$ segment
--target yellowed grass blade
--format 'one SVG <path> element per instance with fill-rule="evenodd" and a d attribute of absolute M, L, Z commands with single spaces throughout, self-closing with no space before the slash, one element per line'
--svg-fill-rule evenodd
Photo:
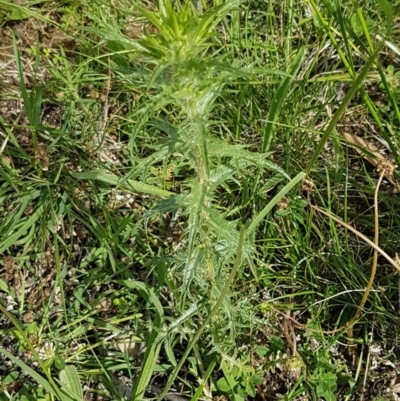
<path fill-rule="evenodd" d="M 342 135 L 350 144 L 355 150 L 358 153 L 366 160 L 376 168 L 379 164 L 383 162 L 388 163 L 393 167 L 392 172 L 396 167 L 393 163 L 380 153 L 379 149 L 374 143 L 368 142 L 362 138 L 358 136 L 352 134 L 346 133 L 341 133 Z M 384 177 L 397 189 L 399 189 L 399 185 L 394 178 L 392 174 L 390 175 L 388 174 Z"/>

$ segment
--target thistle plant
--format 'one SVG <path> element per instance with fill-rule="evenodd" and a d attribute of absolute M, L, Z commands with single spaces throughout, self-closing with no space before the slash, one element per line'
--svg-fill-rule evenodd
<path fill-rule="evenodd" d="M 232 260 L 237 244 L 238 237 L 237 224 L 228 222 L 216 208 L 215 193 L 222 184 L 233 179 L 242 169 L 252 165 L 257 165 L 257 160 L 249 152 L 238 146 L 230 145 L 211 136 L 208 130 L 215 99 L 219 96 L 225 84 L 240 74 L 240 70 L 223 65 L 223 56 L 212 56 L 214 30 L 226 13 L 237 7 L 239 1 L 231 1 L 200 15 L 190 2 L 175 9 L 171 2 L 159 1 L 159 11 L 153 12 L 140 8 L 141 12 L 154 27 L 158 34 L 145 36 L 134 45 L 140 53 L 142 65 L 151 66 L 145 80 L 146 84 L 158 93 L 148 107 L 154 111 L 161 109 L 170 110 L 171 116 L 166 116 L 165 123 L 169 128 L 170 135 L 151 156 L 136 163 L 137 167 L 147 168 L 177 154 L 181 157 L 180 163 L 182 167 L 194 171 L 193 178 L 187 182 L 189 192 L 173 196 L 161 202 L 147 215 L 181 208 L 187 217 L 187 245 L 184 258 L 177 258 L 182 261 L 182 277 L 183 291 L 190 294 L 190 286 L 193 279 L 203 282 L 205 277 L 209 279 L 217 276 L 215 262 L 220 266 Z M 147 110 L 141 112 L 145 117 L 138 126 L 136 132 L 146 124 L 149 117 L 155 115 Z M 227 162 L 224 164 L 215 161 L 223 159 Z M 264 162 L 264 157 L 258 157 L 258 161 Z M 176 124 L 171 123 L 172 114 Z M 247 248 L 247 257 L 251 250 Z"/>
<path fill-rule="evenodd" d="M 0 368 L 0 397 L 10 399 L 82 400 L 84 392 L 107 390 L 113 399 L 179 399 L 174 389 L 193 400 L 214 399 L 214 391 L 236 401 L 264 397 L 283 397 L 288 400 L 310 397 L 352 399 L 360 393 L 386 395 L 394 364 L 398 363 L 398 332 L 387 329 L 400 327 L 393 305 L 398 305 L 395 271 L 377 256 L 378 249 L 397 270 L 399 212 L 398 167 L 385 178 L 371 168 L 384 159 L 399 166 L 399 88 L 395 83 L 398 35 L 395 8 L 387 0 L 355 2 L 231 0 L 143 0 L 43 2 L 0 0 L 2 31 L 0 122 L 0 211 L 0 311 L 4 315 L 0 348 L 0 364 L 10 368 L 6 378 Z M 382 385 L 367 380 L 378 368 Z"/>
<path fill-rule="evenodd" d="M 201 358 L 197 348 L 197 342 L 200 336 L 190 321 L 194 314 L 198 315 L 201 329 L 207 341 L 221 355 L 235 352 L 235 322 L 241 319 L 232 319 L 232 309 L 226 296 L 227 277 L 231 275 L 233 261 L 236 271 L 244 260 L 251 272 L 256 275 L 253 265 L 256 258 L 253 234 L 255 228 L 272 208 L 301 177 L 289 183 L 266 207 L 246 231 L 239 229 L 245 222 L 240 219 L 241 212 L 229 216 L 231 211 L 219 202 L 218 195 L 226 191 L 233 185 L 241 187 L 241 177 L 250 174 L 265 175 L 268 170 L 280 176 L 280 180 L 290 179 L 283 170 L 268 159 L 271 154 L 251 152 L 245 146 L 230 143 L 211 134 L 210 126 L 218 124 L 213 115 L 215 100 L 222 95 L 225 87 L 260 72 L 241 68 L 239 64 L 224 64 L 224 53 L 219 54 L 216 31 L 227 13 L 237 9 L 240 3 L 236 0 L 226 2 L 201 14 L 189 1 L 182 6 L 165 0 L 159 0 L 157 12 L 137 7 L 150 25 L 146 34 L 138 40 L 133 40 L 125 36 L 104 18 L 101 24 L 104 30 L 95 32 L 101 34 L 110 49 L 118 49 L 119 55 L 127 53 L 136 67 L 134 71 L 118 62 L 114 66 L 114 71 L 127 87 L 144 89 L 151 92 L 151 100 L 142 107 L 135 116 L 138 121 L 130 137 L 132 175 L 145 181 L 147 172 L 152 168 L 172 162 L 178 164 L 188 178 L 182 186 L 185 190 L 159 202 L 143 216 L 149 220 L 167 212 L 175 213 L 179 210 L 185 221 L 184 244 L 183 251 L 167 251 L 168 268 L 174 275 L 170 289 L 179 301 L 177 307 L 181 315 L 168 331 L 169 344 L 174 343 L 173 337 L 179 332 L 185 338 L 189 332 L 189 347 L 171 377 L 170 384 L 192 348 L 197 349 L 196 358 Z M 155 126 L 166 135 L 153 141 L 152 153 L 141 158 L 136 153 L 136 144 L 143 132 Z M 142 373 L 134 392 L 139 400 L 151 372 L 150 365 L 142 369 Z M 158 334 L 153 342 L 155 353 L 159 351 L 159 345 L 166 337 Z M 228 335 L 230 342 L 222 341 L 221 331 Z M 223 312 L 216 315 L 216 310 L 220 305 Z M 149 354 L 145 358 L 154 358 L 154 354 Z M 184 331 L 177 328 L 186 326 Z"/>

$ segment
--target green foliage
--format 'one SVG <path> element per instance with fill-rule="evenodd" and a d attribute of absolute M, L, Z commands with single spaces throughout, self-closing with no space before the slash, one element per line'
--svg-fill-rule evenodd
<path fill-rule="evenodd" d="M 185 75 L 189 73 L 194 76 L 201 71 L 205 71 L 207 66 L 207 61 L 199 59 L 199 55 L 210 46 L 209 40 L 214 34 L 214 28 L 228 12 L 231 12 L 240 3 L 236 0 L 231 0 L 213 8 L 200 16 L 190 2 L 187 2 L 177 10 L 172 2 L 165 0 L 161 0 L 158 5 L 159 9 L 157 12 L 151 12 L 143 7 L 139 7 L 140 12 L 154 25 L 158 32 L 156 35 L 147 35 L 139 41 L 143 53 L 148 57 L 150 62 L 154 63 L 162 68 L 175 67 Z"/>
<path fill-rule="evenodd" d="M 264 381 L 263 372 L 261 371 L 256 372 L 236 366 L 230 368 L 223 360 L 221 365 L 221 369 L 223 372 L 224 376 L 217 381 L 216 385 L 219 391 L 223 393 L 231 399 L 234 400 L 241 401 L 245 400 L 247 396 L 254 397 L 256 393 L 256 386 L 260 384 Z"/>
<path fill-rule="evenodd" d="M 399 75 L 400 77 L 400 71 L 395 71 L 395 69 L 393 65 L 389 65 L 387 68 L 387 73 L 388 77 L 387 78 L 387 82 L 389 87 L 394 93 L 394 94 L 398 96 L 397 92 L 400 86 L 400 80 Z M 382 91 L 386 91 L 386 86 L 381 82 L 379 85 L 379 87 Z"/>
<path fill-rule="evenodd" d="M 64 400 L 69 401 L 80 401 L 84 400 L 82 386 L 80 380 L 77 370 L 75 367 L 76 366 L 68 365 L 60 372 L 59 376 L 61 385 L 61 391 L 63 392 Z"/>
<path fill-rule="evenodd" d="M 23 7 L 21 7 L 17 5 L 7 1 L 1 1 L 0 4 L 2 8 L 0 16 L 0 26 L 2 26 L 8 22 L 11 21 L 21 21 L 26 19 L 30 17 L 31 14 Z"/>
<path fill-rule="evenodd" d="M 123 311 L 134 308 L 137 306 L 137 298 L 135 295 L 128 291 L 124 290 L 118 290 L 113 296 L 113 298 L 112 302 L 113 306 Z"/>
<path fill-rule="evenodd" d="M 262 150 L 265 151 L 269 151 L 275 127 L 276 127 L 275 123 L 277 122 L 278 118 L 290 86 L 294 80 L 303 59 L 304 53 L 304 48 L 300 48 L 295 58 L 292 63 L 288 69 L 288 73 L 290 76 L 283 79 L 275 94 L 275 96 L 270 107 L 268 115 L 268 119 L 265 127 Z"/>
<path fill-rule="evenodd" d="M 33 323 L 27 324 L 22 327 L 23 331 L 22 333 L 19 329 L 11 329 L 10 334 L 18 341 L 19 345 L 19 350 L 22 351 L 27 351 L 30 347 L 29 337 L 32 336 L 38 337 L 38 329 L 37 324 L 38 323 L 34 322 Z M 37 342 L 40 342 L 39 338 Z"/>
<path fill-rule="evenodd" d="M 1 22 L 9 38 L 13 56 L 4 66 L 8 74 L 2 82 L 3 100 L 13 111 L 0 118 L 0 218 L 1 309 L 13 326 L 2 329 L 0 354 L 13 363 L 9 374 L 1 378 L 1 400 L 82 400 L 83 384 L 100 388 L 104 398 L 142 400 L 155 384 L 158 401 L 176 389 L 195 400 L 222 395 L 233 400 L 245 400 L 259 395 L 291 400 L 307 397 L 329 400 L 354 398 L 370 372 L 365 350 L 378 337 L 387 351 L 394 348 L 399 318 L 392 311 L 397 301 L 396 275 L 383 265 L 362 317 L 353 329 L 360 360 L 359 366 L 345 365 L 330 349 L 347 342 L 345 333 L 329 336 L 301 330 L 291 318 L 314 330 L 332 330 L 348 320 L 368 279 L 371 250 L 344 229 L 312 211 L 310 203 L 336 215 L 369 236 L 373 229 L 373 196 L 376 174 L 340 136 L 343 131 L 378 141 L 399 161 L 398 73 L 394 67 L 399 32 L 393 29 L 394 9 L 386 0 L 353 2 L 238 1 L 122 1 L 115 3 L 79 0 L 60 4 L 22 1 L 17 4 L 0 0 Z M 379 195 L 381 248 L 398 254 L 399 202 L 391 187 L 382 187 Z M 10 388 L 21 380 L 21 371 L 31 376 L 22 389 L 10 395 Z M 38 31 L 41 42 L 24 36 L 24 23 Z M 17 356 L 19 351 L 33 355 L 32 360 Z"/>
<path fill-rule="evenodd" d="M 317 396 L 322 397 L 327 401 L 336 401 L 337 379 L 335 372 L 336 367 L 330 364 L 326 359 L 322 357 L 318 359 L 318 366 L 311 377 L 311 381 L 316 387 Z"/>

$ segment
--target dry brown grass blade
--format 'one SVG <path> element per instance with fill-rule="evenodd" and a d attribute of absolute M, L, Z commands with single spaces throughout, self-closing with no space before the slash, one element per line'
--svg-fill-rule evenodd
<path fill-rule="evenodd" d="M 380 153 L 379 149 L 372 143 L 365 140 L 359 136 L 347 133 L 340 133 L 349 143 L 354 149 L 358 153 L 366 160 L 375 167 L 380 163 L 384 162 L 389 163 L 392 167 L 391 171 L 395 170 L 395 166 L 384 156 Z M 385 178 L 397 189 L 399 189 L 399 185 L 394 178 L 392 174 L 385 174 Z"/>
<path fill-rule="evenodd" d="M 390 263 L 394 268 L 400 272 L 400 264 L 392 258 L 384 251 L 372 241 L 352 226 L 346 223 L 342 220 L 328 212 L 325 211 L 313 205 L 310 205 L 311 208 L 328 217 L 345 227 L 350 231 L 351 231 L 366 243 L 374 249 Z"/>

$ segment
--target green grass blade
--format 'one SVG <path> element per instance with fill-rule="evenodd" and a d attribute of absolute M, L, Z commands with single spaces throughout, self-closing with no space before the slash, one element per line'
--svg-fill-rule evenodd
<path fill-rule="evenodd" d="M 367 25 L 366 21 L 362 12 L 362 10 L 357 1 L 355 1 L 356 11 L 356 13 L 364 34 L 366 38 L 371 51 L 371 55 L 374 51 L 374 46 Z"/>
<path fill-rule="evenodd" d="M 101 171 L 92 171 L 94 172 L 72 173 L 70 174 L 77 179 L 86 180 L 96 180 L 104 182 L 115 186 L 119 186 L 129 190 L 134 190 L 139 192 L 162 197 L 168 197 L 174 194 L 172 192 L 161 189 L 154 186 L 137 181 L 128 179 L 122 179 L 112 174 Z"/>
<path fill-rule="evenodd" d="M 10 173 L 11 168 L 7 166 L 5 166 L 5 168 L 0 167 L 0 175 L 3 179 L 6 182 L 12 187 L 17 194 L 21 193 L 20 192 L 20 191 L 16 185 L 15 186 L 15 182 L 19 182 L 17 180 L 17 175 L 15 174 L 9 175 L 7 169 Z"/>
<path fill-rule="evenodd" d="M 384 139 L 389 145 L 391 151 L 399 163 L 400 158 L 397 149 L 387 131 L 391 130 L 385 123 L 371 98 L 361 85 L 359 89 L 362 98 L 370 113 L 378 127 Z M 318 19 L 323 26 L 327 33 L 341 60 L 352 78 L 356 79 L 356 74 L 352 66 L 351 60 L 347 59 L 352 57 L 351 52 L 346 55 L 345 54 L 335 37 L 331 25 L 327 23 L 321 14 L 314 1 L 315 0 L 309 0 L 312 6 Z M 344 22 L 339 26 L 343 29 L 342 34 L 345 41 L 348 44 L 346 28 Z M 331 3 L 324 0 L 325 5 L 329 10 L 331 7 Z M 362 48 L 366 50 L 366 48 L 363 43 L 359 41 L 358 43 Z M 382 75 L 381 69 L 378 62 L 378 72 Z M 363 16 L 358 11 L 358 17 L 363 20 Z M 370 36 L 368 31 L 363 31 L 366 36 Z M 382 40 L 379 34 L 376 39 Z M 354 31 L 349 33 L 354 37 Z M 394 108 L 397 114 L 397 104 Z M 341 12 L 337 16 L 340 20 Z M 371 49 L 371 54 L 373 54 L 375 50 Z M 366 25 L 364 22 L 364 26 L 366 29 Z M 350 48 L 346 45 L 346 49 Z M 366 56 L 364 58 L 368 60 Z"/>
<path fill-rule="evenodd" d="M 2 6 L 3 7 L 5 11 L 8 8 L 17 10 L 17 12 L 26 17 L 33 18 L 31 19 L 36 19 L 50 25 L 51 26 L 55 26 L 60 27 L 60 24 L 55 21 L 53 20 L 55 19 L 50 19 L 45 17 L 40 13 L 38 13 L 26 7 L 24 7 L 15 2 L 6 0 L 0 0 L 0 10 Z"/>
<path fill-rule="evenodd" d="M 43 211 L 44 207 L 45 206 L 41 205 L 36 208 L 36 209 L 30 218 L 24 223 L 20 229 L 19 229 L 13 234 L 0 244 L 0 254 L 1 254 L 14 244 L 19 239 L 30 229 L 41 216 Z"/>
<path fill-rule="evenodd" d="M 141 296 L 156 307 L 156 314 L 152 326 L 150 336 L 146 344 L 147 348 L 139 375 L 135 383 L 132 401 L 141 401 L 147 388 L 154 370 L 157 360 L 161 345 L 161 341 L 164 336 L 162 330 L 164 323 L 164 314 L 163 307 L 152 289 L 141 282 L 125 280 L 116 281 L 128 288 L 137 290 L 141 295 Z"/>
<path fill-rule="evenodd" d="M 47 380 L 46 380 L 39 374 L 31 368 L 21 360 L 10 353 L 4 349 L 5 348 L 0 347 L 0 352 L 21 368 L 23 372 L 27 373 L 30 376 L 35 380 L 47 391 L 57 397 L 58 395 L 57 393 L 50 384 Z"/>
<path fill-rule="evenodd" d="M 31 123 L 34 127 L 38 127 L 40 123 L 40 119 L 42 108 L 43 86 L 39 86 L 37 89 L 31 92 L 32 100 L 32 119 Z"/>
<path fill-rule="evenodd" d="M 396 116 L 400 123 L 400 111 L 398 106 L 396 97 L 393 90 L 390 86 L 386 78 L 384 70 L 381 64 L 378 59 L 377 65 L 378 71 L 383 85 L 387 94 L 389 100 Z M 367 40 L 371 53 L 373 53 L 375 49 L 369 32 L 368 27 L 361 9 L 357 1 L 356 4 L 356 12 L 362 28 L 362 30 Z M 390 4 L 384 4 L 380 6 L 384 11 L 385 17 L 391 19 L 392 15 L 388 16 L 388 13 L 393 12 L 392 8 Z M 384 138 L 388 142 L 391 149 L 395 149 L 396 147 L 391 140 L 387 137 Z M 381 0 L 385 3 L 386 3 L 386 0 Z M 393 153 L 396 155 L 396 152 Z"/>
<path fill-rule="evenodd" d="M 253 221 L 247 229 L 246 232 L 246 236 L 252 233 L 266 216 L 279 201 L 296 185 L 307 175 L 303 172 L 301 172 L 298 174 L 280 190 L 278 194 L 274 196 L 268 204 L 264 208 L 260 213 Z"/>
<path fill-rule="evenodd" d="M 345 110 L 350 101 L 363 83 L 366 76 L 370 68 L 372 67 L 379 52 L 382 47 L 382 41 L 378 47 L 376 51 L 368 60 L 349 89 L 345 97 L 339 107 L 334 114 L 313 155 L 306 169 L 306 173 L 309 174 L 313 166 L 319 155 L 322 151 L 329 137 L 333 132 L 337 124 Z"/>
<path fill-rule="evenodd" d="M 128 288 L 137 290 L 141 295 L 144 298 L 155 306 L 157 313 L 160 319 L 162 319 L 164 314 L 163 308 L 159 300 L 151 288 L 147 286 L 143 283 L 138 281 L 122 280 L 117 280 L 117 284 L 118 283 Z"/>
<path fill-rule="evenodd" d="M 138 379 L 135 383 L 135 387 L 133 393 L 132 401 L 142 401 L 146 390 L 153 374 L 155 365 L 156 365 L 161 346 L 160 335 L 158 334 L 158 330 L 162 329 L 161 325 L 157 325 L 157 323 L 161 323 L 156 321 L 147 343 L 147 347 L 146 352 L 143 359 L 143 362 Z"/>
<path fill-rule="evenodd" d="M 385 19 L 386 27 L 386 35 L 390 34 L 393 28 L 393 20 L 395 13 L 392 4 L 387 0 L 376 0 L 379 5 L 385 16 L 384 21 Z"/>
<path fill-rule="evenodd" d="M 352 52 L 350 48 L 350 45 L 347 33 L 345 26 L 345 22 L 343 16 L 342 9 L 342 5 L 340 0 L 334 0 L 334 4 L 335 10 L 336 15 L 342 35 L 344 44 L 346 49 L 346 53 L 348 58 L 349 66 L 351 69 L 351 71 L 354 71 L 354 67 L 353 63 Z"/>
<path fill-rule="evenodd" d="M 206 372 L 205 373 L 204 377 L 203 377 L 200 385 L 193 396 L 190 401 L 198 401 L 202 394 L 204 388 L 207 381 L 211 375 L 217 362 L 215 357 L 209 365 Z"/>
<path fill-rule="evenodd" d="M 16 64 L 17 69 L 19 78 L 19 84 L 23 101 L 28 118 L 31 125 L 33 125 L 33 116 L 32 111 L 31 98 L 27 90 L 24 78 L 22 61 L 20 53 L 17 44 L 16 39 L 14 34 L 13 39 L 13 47 Z"/>
<path fill-rule="evenodd" d="M 277 90 L 269 110 L 268 116 L 268 120 L 264 131 L 262 148 L 262 152 L 268 152 L 272 141 L 273 134 L 275 127 L 275 123 L 278 118 L 290 86 L 294 79 L 297 72 L 300 67 L 305 52 L 304 48 L 300 48 L 295 58 L 290 66 L 288 70 L 290 77 L 285 77 Z"/>

